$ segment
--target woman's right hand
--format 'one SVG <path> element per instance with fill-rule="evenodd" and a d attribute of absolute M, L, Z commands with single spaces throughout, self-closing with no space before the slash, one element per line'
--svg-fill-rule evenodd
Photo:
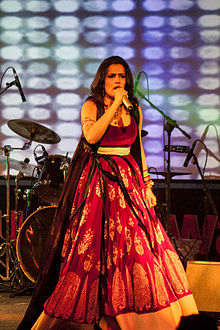
<path fill-rule="evenodd" d="M 123 97 L 128 97 L 128 93 L 125 89 L 118 87 L 120 88 L 116 88 L 115 91 L 115 97 L 114 101 L 118 104 L 120 105 L 122 102 L 123 101 Z"/>

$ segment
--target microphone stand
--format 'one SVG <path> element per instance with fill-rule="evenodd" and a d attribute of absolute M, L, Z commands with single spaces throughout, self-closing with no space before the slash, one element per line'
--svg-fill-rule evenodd
<path fill-rule="evenodd" d="M 168 116 L 161 110 L 157 107 L 142 93 L 137 89 L 136 88 L 136 93 L 143 99 L 147 101 L 151 106 L 151 107 L 155 109 L 163 116 L 166 121 L 164 128 L 166 131 L 168 135 L 168 155 L 166 167 L 165 184 L 165 197 L 166 201 L 165 204 L 166 208 L 165 206 L 166 229 L 165 227 L 168 237 L 170 238 L 170 190 L 171 180 L 170 159 L 170 148 L 171 132 L 172 132 L 174 128 L 176 128 L 181 131 L 183 135 L 187 137 L 189 139 L 191 139 L 191 136 L 180 127 L 175 120 L 172 119 Z"/>
<path fill-rule="evenodd" d="M 170 160 L 170 146 L 171 134 L 174 128 L 171 124 L 167 122 L 164 126 L 164 130 L 167 132 L 168 140 L 168 147 L 167 162 L 166 166 L 165 183 L 165 202 L 166 200 L 165 207 L 165 211 L 166 219 L 165 224 L 166 222 L 166 228 L 165 228 L 168 235 L 170 237 L 170 194 L 171 177 Z"/>
<path fill-rule="evenodd" d="M 218 214 L 218 212 L 216 206 L 208 188 L 207 185 L 206 181 L 202 172 L 199 165 L 197 157 L 193 152 L 193 164 L 195 164 L 201 177 L 202 181 L 202 188 L 204 196 L 204 202 L 205 216 L 209 215 L 208 214 L 208 205 L 207 200 L 208 200 L 212 210 L 212 214 L 217 216 L 216 219 L 215 228 L 217 224 Z M 206 260 L 208 260 L 208 254 L 209 250 L 208 241 L 209 240 L 205 239 L 205 244 Z M 207 234 L 208 234 L 207 230 L 206 233 Z M 214 228 L 213 228 L 214 230 L 216 229 Z M 206 220 L 207 222 L 207 219 Z"/>
<path fill-rule="evenodd" d="M 6 90 L 12 86 L 16 85 L 16 81 L 15 80 L 9 83 L 7 81 L 6 86 L 6 87 L 0 91 L 0 95 L 6 91 Z"/>

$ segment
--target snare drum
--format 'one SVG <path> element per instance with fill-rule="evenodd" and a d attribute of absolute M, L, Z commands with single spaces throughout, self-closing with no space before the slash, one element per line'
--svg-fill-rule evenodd
<path fill-rule="evenodd" d="M 38 181 L 34 185 L 34 190 L 40 199 L 44 202 L 48 204 L 57 206 L 61 192 L 69 162 L 70 162 L 70 158 L 59 155 L 49 155 L 44 162 L 39 177 Z"/>

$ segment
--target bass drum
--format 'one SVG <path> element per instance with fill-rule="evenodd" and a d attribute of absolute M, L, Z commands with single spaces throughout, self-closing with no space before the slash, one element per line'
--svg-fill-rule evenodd
<path fill-rule="evenodd" d="M 44 254 L 47 241 L 48 235 L 57 207 L 55 206 L 47 206 L 38 209 L 29 216 L 24 222 L 21 227 L 17 238 L 16 249 L 17 256 L 21 267 L 25 275 L 33 282 L 35 282 L 38 276 Z"/>

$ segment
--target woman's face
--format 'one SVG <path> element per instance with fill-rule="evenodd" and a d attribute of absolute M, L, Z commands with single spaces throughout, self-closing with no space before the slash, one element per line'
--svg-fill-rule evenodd
<path fill-rule="evenodd" d="M 125 69 L 123 65 L 119 64 L 113 64 L 108 67 L 108 69 L 107 74 L 105 78 L 105 94 L 106 96 L 111 98 L 114 99 L 115 93 L 115 89 L 118 88 L 125 88 L 126 82 L 126 78 Z"/>

